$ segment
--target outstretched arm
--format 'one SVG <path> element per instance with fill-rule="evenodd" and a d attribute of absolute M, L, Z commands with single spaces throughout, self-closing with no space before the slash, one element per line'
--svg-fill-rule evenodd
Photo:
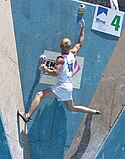
<path fill-rule="evenodd" d="M 81 22 L 83 23 L 79 26 L 81 27 L 80 34 L 78 42 L 71 51 L 74 55 L 75 57 L 82 46 L 84 39 L 84 22 Z"/>

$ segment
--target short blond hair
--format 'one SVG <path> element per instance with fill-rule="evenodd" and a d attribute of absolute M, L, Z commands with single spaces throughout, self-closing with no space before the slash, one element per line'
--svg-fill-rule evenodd
<path fill-rule="evenodd" d="M 60 45 L 61 49 L 65 51 L 69 51 L 72 47 L 71 41 L 67 38 L 65 38 L 61 41 Z"/>

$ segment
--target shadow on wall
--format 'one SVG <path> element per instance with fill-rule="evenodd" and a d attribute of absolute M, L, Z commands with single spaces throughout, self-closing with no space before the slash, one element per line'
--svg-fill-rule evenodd
<path fill-rule="evenodd" d="M 18 128 L 18 132 L 19 142 L 22 149 L 23 147 L 23 155 L 24 159 L 28 159 L 30 158 L 30 154 L 27 152 L 29 152 L 29 148 L 27 146 L 28 142 L 29 144 L 28 138 L 28 134 L 26 132 L 26 123 L 24 129 L 24 130 L 21 131 L 20 119 L 18 115 L 17 116 L 17 122 Z M 28 98 L 28 103 L 27 101 L 25 112 L 28 112 L 30 106 L 32 101 L 33 95 L 33 94 L 35 88 L 39 82 L 40 70 L 38 69 L 39 63 L 39 61 L 37 65 L 37 66 L 35 79 L 29 95 Z"/>
<path fill-rule="evenodd" d="M 39 82 L 39 79 L 41 71 L 38 69 L 39 63 L 39 61 L 36 68 L 36 72 L 35 70 L 36 74 L 35 75 L 35 79 L 33 84 L 29 95 L 28 98 L 25 109 L 26 112 L 30 111 L 29 110 L 29 108 L 32 102 L 33 97 L 33 93 L 35 88 Z"/>
<path fill-rule="evenodd" d="M 55 158 L 63 159 L 64 154 L 64 150 L 66 139 L 66 117 L 64 108 L 60 101 L 58 103 L 57 99 L 53 99 L 53 103 L 51 99 L 47 99 L 47 101 L 45 100 L 40 103 L 39 107 L 35 113 L 34 114 L 29 124 L 28 122 L 28 137 L 25 132 L 26 128 L 24 131 L 20 133 L 20 127 L 19 120 L 18 118 L 18 122 L 19 138 L 20 144 L 24 151 L 24 159 L 27 159 L 27 149 L 25 145 L 25 141 L 29 136 L 30 143 L 30 147 L 31 157 L 37 159 L 41 158 L 41 156 L 44 158 L 50 159 Z M 29 108 L 31 104 L 35 94 L 40 90 L 41 90 L 41 84 L 39 84 L 40 70 L 38 69 L 39 63 L 40 62 L 38 62 L 35 73 L 36 72 L 34 81 L 30 92 L 28 98 L 25 111 L 28 112 Z M 46 102 L 49 100 L 51 100 L 50 102 Z M 36 118 L 35 116 L 36 113 Z"/>
<path fill-rule="evenodd" d="M 74 154 L 70 159 L 81 159 L 83 155 L 85 152 L 90 140 L 91 132 L 91 127 L 92 115 L 90 114 L 88 114 L 86 118 L 85 125 L 84 133 L 83 134 L 82 138 L 80 142 L 77 150 Z"/>
<path fill-rule="evenodd" d="M 19 143 L 21 147 L 23 150 L 23 159 L 30 159 L 29 149 L 28 144 L 28 134 L 26 132 L 26 124 L 24 124 L 24 128 L 21 132 L 21 127 L 20 120 L 23 120 L 21 119 L 20 119 L 18 115 L 17 116 L 17 121 L 18 129 L 18 133 Z"/>
<path fill-rule="evenodd" d="M 32 159 L 36 159 L 45 158 L 50 159 L 54 158 L 59 159 L 63 159 L 64 155 L 64 151 L 67 133 L 66 130 L 66 117 L 65 110 L 61 102 L 58 102 L 55 98 L 51 104 L 46 104 L 44 103 L 46 100 L 40 105 L 36 113 L 36 114 L 35 118 L 28 124 L 29 129 L 28 133 L 30 141 L 30 150 Z"/>

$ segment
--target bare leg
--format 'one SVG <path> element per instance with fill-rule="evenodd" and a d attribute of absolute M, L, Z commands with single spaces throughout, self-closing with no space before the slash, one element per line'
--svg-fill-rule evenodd
<path fill-rule="evenodd" d="M 96 109 L 91 109 L 84 106 L 75 106 L 73 100 L 68 100 L 70 101 L 65 101 L 65 104 L 70 111 L 78 112 L 82 112 L 94 114 L 100 114 L 100 111 L 94 110 Z"/>
<path fill-rule="evenodd" d="M 25 122 L 28 122 L 33 113 L 34 113 L 39 106 L 40 103 L 43 98 L 50 98 L 55 96 L 55 95 L 51 89 L 49 88 L 46 89 L 37 93 L 30 107 L 29 112 L 25 114 L 23 113 L 19 110 L 18 109 L 18 113 L 22 118 Z"/>
<path fill-rule="evenodd" d="M 39 105 L 43 97 L 43 92 L 41 91 L 42 92 L 38 92 L 35 97 L 30 107 L 29 111 L 26 115 L 26 117 L 30 118 L 33 113 L 35 112 Z"/>
<path fill-rule="evenodd" d="M 55 96 L 55 95 L 51 89 L 49 88 L 46 89 L 42 91 L 37 93 L 34 100 L 33 101 L 30 108 L 28 113 L 27 114 L 28 117 L 32 117 L 30 116 L 35 112 L 38 107 L 40 103 L 43 98 L 50 98 Z"/>

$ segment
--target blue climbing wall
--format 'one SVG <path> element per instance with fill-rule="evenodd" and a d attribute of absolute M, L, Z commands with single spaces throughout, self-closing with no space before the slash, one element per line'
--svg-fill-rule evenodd
<path fill-rule="evenodd" d="M 108 158 L 113 159 L 124 159 L 125 157 L 125 140 L 124 136 L 125 128 L 124 124 L 125 122 L 125 110 L 123 110 L 122 113 L 115 124 L 114 127 L 109 134 L 101 148 L 99 153 L 97 154 L 96 159 L 110 159 Z"/>
<path fill-rule="evenodd" d="M 12 159 L 11 153 L 10 152 L 9 145 L 7 140 L 6 135 L 3 124 L 2 118 L 2 114 L 0 112 L 0 159 Z"/>
<path fill-rule="evenodd" d="M 44 84 L 39 83 L 40 71 L 38 70 L 38 66 L 39 56 L 46 50 L 58 52 L 60 51 L 60 40 L 66 37 L 71 38 L 73 45 L 77 43 L 79 35 L 80 27 L 78 22 L 77 24 L 77 15 L 80 2 L 71 1 L 63 0 L 58 1 L 56 0 L 39 0 L 35 1 L 31 0 L 11 0 L 12 10 L 18 55 L 22 87 L 25 110 L 28 111 L 32 100 L 37 92 L 49 86 Z M 29 134 L 31 158 L 34 159 L 44 158 L 47 159 L 63 159 L 65 154 L 67 150 L 71 144 L 84 115 L 84 113 L 73 113 L 69 112 L 62 102 L 58 102 L 56 99 L 48 99 L 50 100 L 45 100 L 41 103 L 39 108 L 34 114 L 31 121 L 28 124 L 28 130 Z M 79 52 L 79 56 L 83 57 L 85 58 L 80 89 L 74 89 L 73 95 L 75 100 L 75 105 L 83 105 L 88 106 L 94 94 L 100 80 L 111 56 L 116 44 L 118 38 L 110 35 L 94 31 L 91 30 L 93 18 L 95 7 L 91 5 L 86 4 L 86 12 L 84 18 L 86 23 L 85 30 L 85 38 L 83 46 Z"/>

